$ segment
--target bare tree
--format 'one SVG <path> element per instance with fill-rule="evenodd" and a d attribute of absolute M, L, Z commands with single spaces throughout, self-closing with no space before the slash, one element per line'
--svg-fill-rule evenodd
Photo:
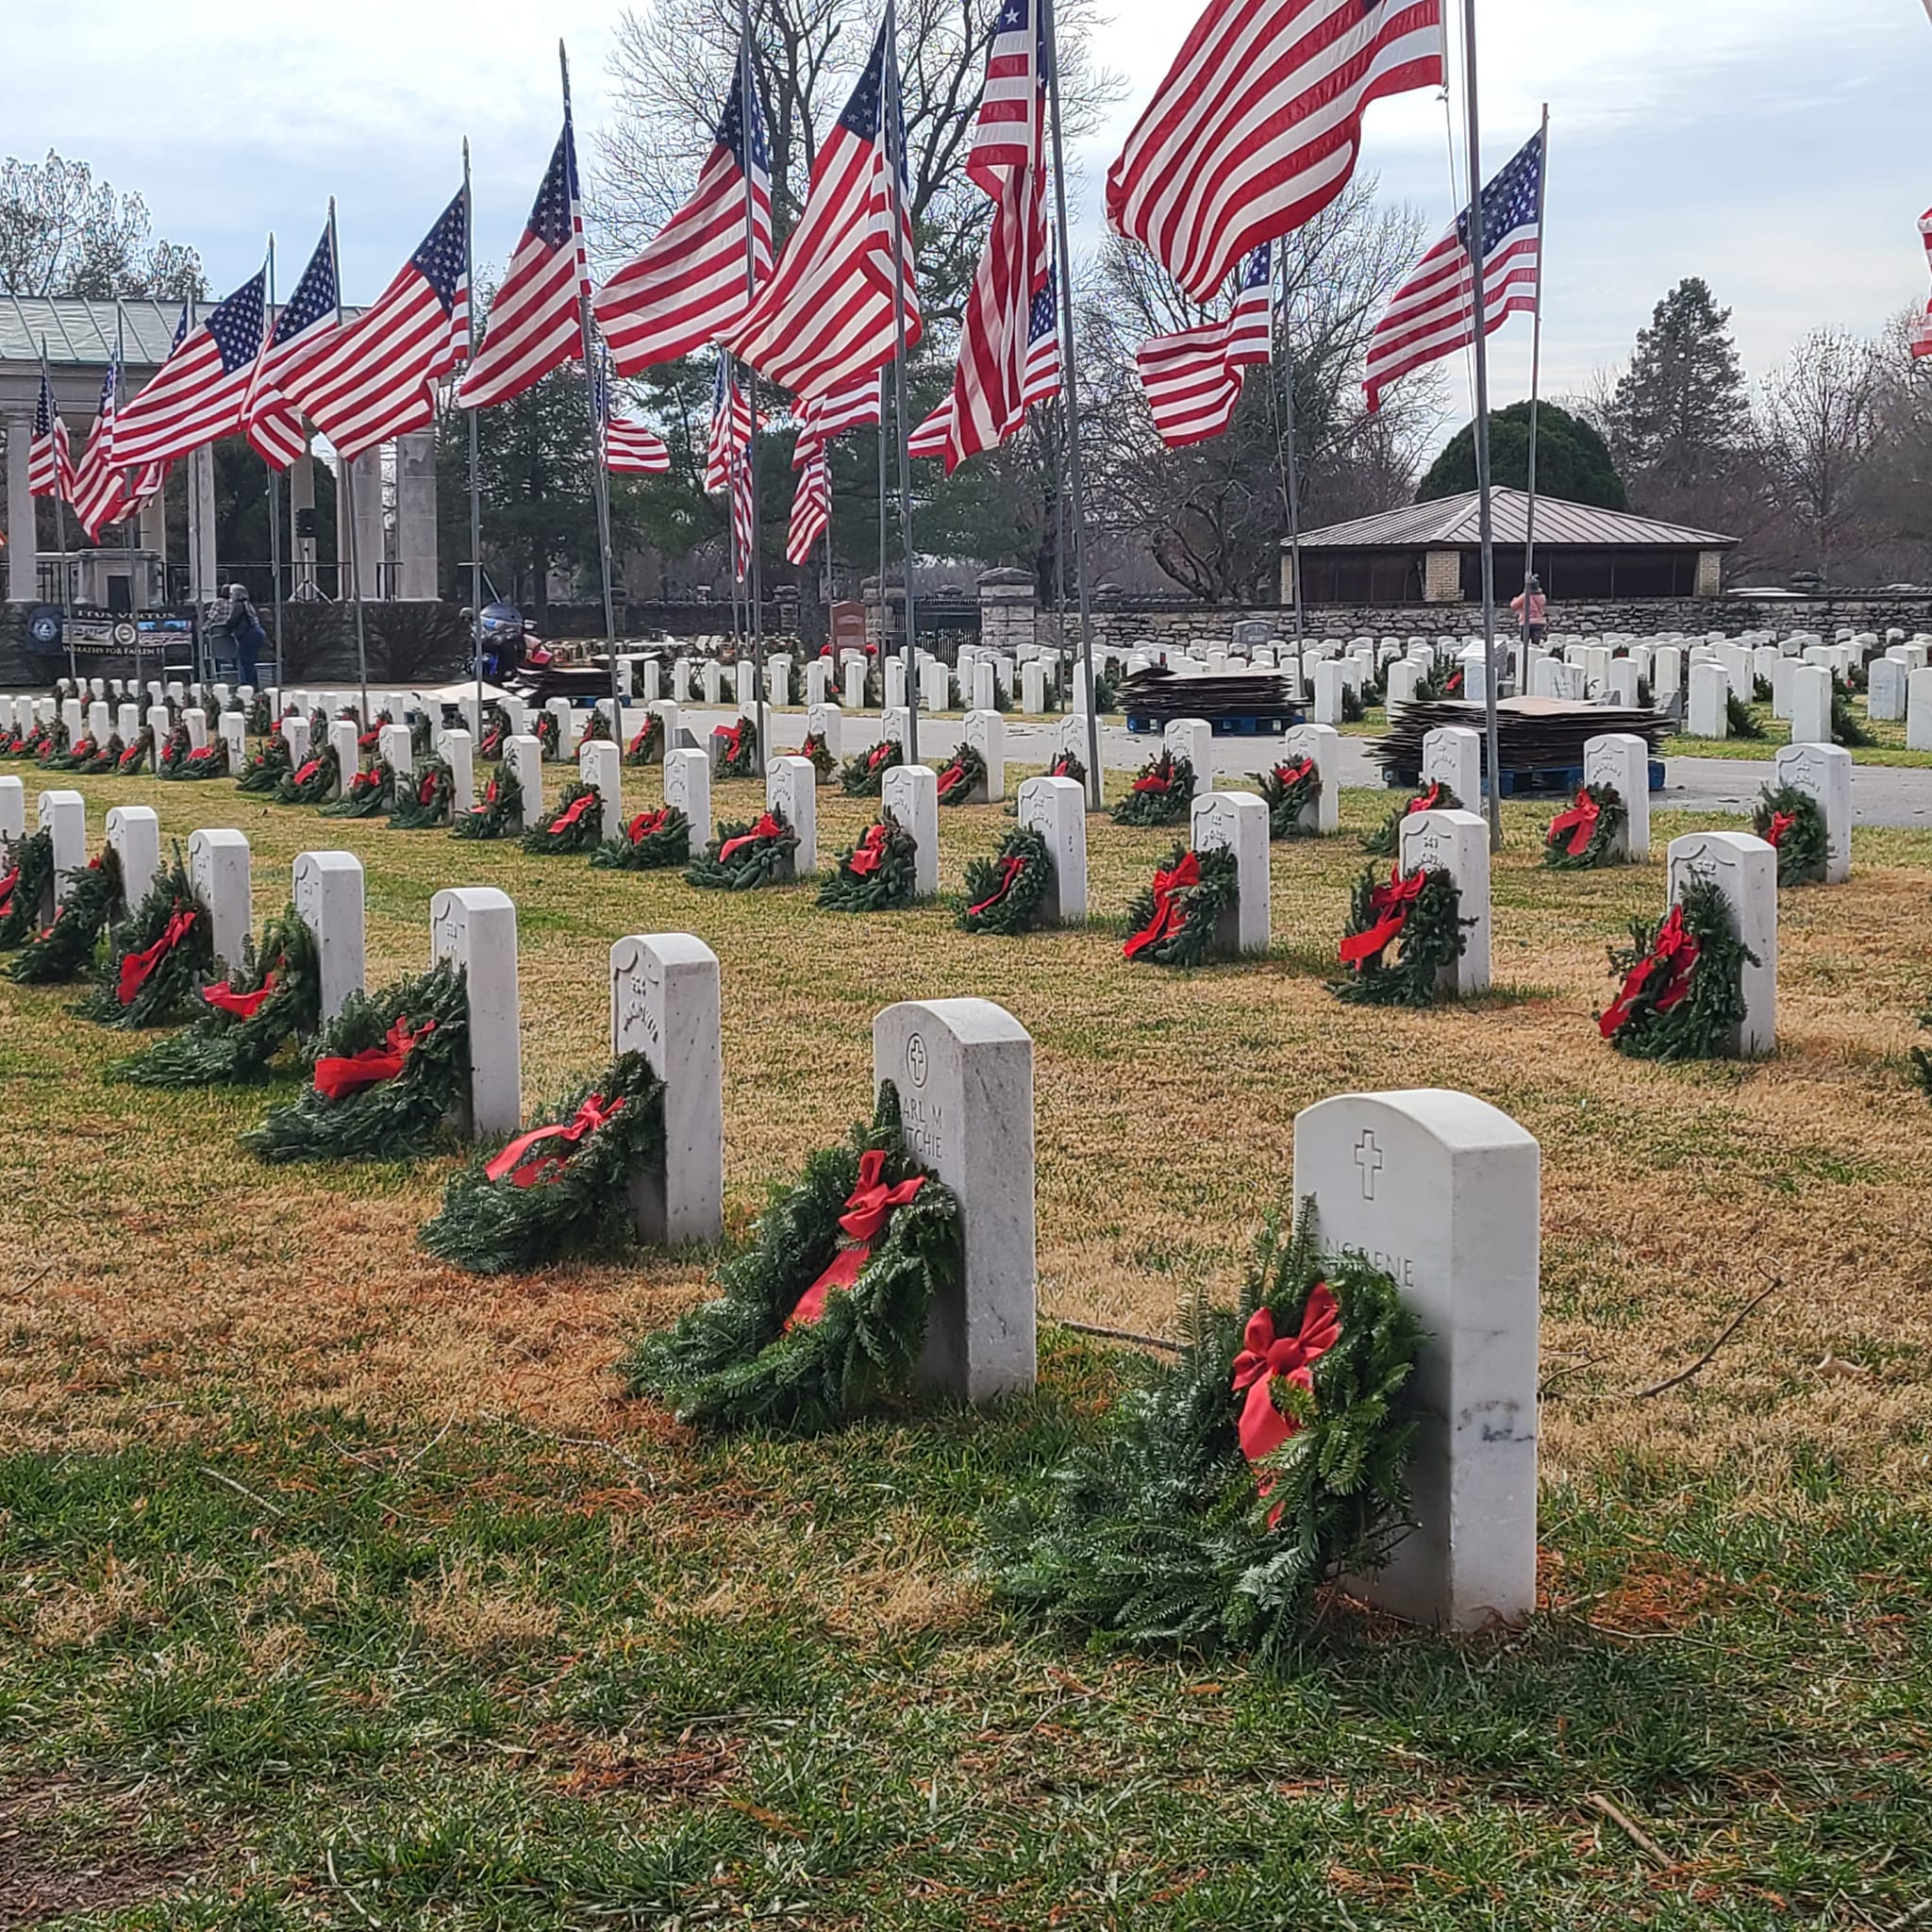
<path fill-rule="evenodd" d="M 88 163 L 66 160 L 51 149 L 42 162 L 30 163 L 8 157 L 0 166 L 0 291 L 29 296 L 60 295 L 106 300 L 131 295 L 190 300 L 208 293 L 197 252 L 150 238 L 151 221 L 139 193 L 120 194 L 108 183 L 95 181 Z"/>
<path fill-rule="evenodd" d="M 1813 566 L 1829 579 L 1835 555 L 1858 508 L 1860 488 L 1878 440 L 1879 360 L 1872 343 L 1837 329 L 1820 328 L 1804 337 L 1785 362 L 1765 380 L 1757 428 L 1757 441 L 1773 500 L 1784 513 Z"/>

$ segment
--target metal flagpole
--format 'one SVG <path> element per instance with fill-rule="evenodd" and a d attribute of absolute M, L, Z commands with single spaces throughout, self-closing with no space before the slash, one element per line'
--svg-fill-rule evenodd
<path fill-rule="evenodd" d="M 1526 465 L 1526 528 L 1524 567 L 1523 614 L 1520 631 L 1518 671 L 1521 690 L 1528 687 L 1527 650 L 1530 623 L 1530 587 L 1533 580 L 1538 493 L 1537 480 L 1541 349 L 1542 327 L 1544 215 L 1548 169 L 1548 106 L 1543 104 L 1539 171 L 1537 283 L 1533 321 L 1531 398 Z"/>
<path fill-rule="evenodd" d="M 56 486 L 53 492 L 57 525 L 58 570 L 57 607 L 61 614 L 63 638 L 66 643 L 70 678 L 78 690 L 77 656 L 71 625 L 67 622 L 69 560 L 65 518 L 58 458 L 58 413 L 53 398 L 50 370 L 44 335 L 40 342 L 43 391 L 47 397 L 50 410 L 49 434 L 56 455 Z"/>
<path fill-rule="evenodd" d="M 1485 330 L 1484 242 L 1475 30 L 1475 0 L 1464 0 L 1466 116 L 1470 192 L 1467 247 L 1470 275 L 1475 398 L 1474 439 L 1477 477 L 1485 660 L 1485 724 L 1491 847 L 1497 851 L 1502 843 L 1495 611 L 1493 528 L 1490 457 L 1488 372 Z"/>
<path fill-rule="evenodd" d="M 559 39 L 558 49 L 566 133 L 566 154 L 573 236 L 579 275 L 579 325 L 591 440 L 593 493 L 597 511 L 607 646 L 608 656 L 613 736 L 621 751 L 624 736 L 617 646 L 608 478 L 605 458 L 603 429 L 597 402 L 594 339 L 578 211 L 569 71 L 565 43 Z"/>
<path fill-rule="evenodd" d="M 339 552 L 347 556 L 353 598 L 362 725 L 366 731 L 371 722 L 368 679 L 366 630 L 352 461 L 338 449 L 338 520 Z M 328 231 L 333 282 L 339 297 L 341 286 L 335 199 L 330 197 L 328 215 Z M 352 773 L 341 774 L 341 783 L 345 793 Z"/>
<path fill-rule="evenodd" d="M 889 633 L 887 586 L 889 483 L 888 479 L 887 405 L 885 373 L 881 370 L 879 377 L 877 444 L 878 501 L 878 540 L 877 586 L 879 633 L 879 673 L 883 706 L 886 653 Z"/>
<path fill-rule="evenodd" d="M 908 340 L 903 232 L 909 219 L 905 208 L 903 123 L 895 0 L 887 0 L 887 72 L 883 79 L 880 111 L 885 120 L 891 194 L 891 219 L 896 341 L 895 375 L 895 425 L 897 432 L 900 516 L 904 558 L 905 631 L 901 652 L 907 674 L 908 738 L 905 753 L 907 763 L 919 763 L 918 745 L 921 697 L 916 643 L 913 533 L 908 395 Z M 882 636 L 886 607 L 883 574 L 881 587 Z"/>
<path fill-rule="evenodd" d="M 1073 505 L 1075 569 L 1081 636 L 1082 676 L 1085 680 L 1088 722 L 1088 787 L 1091 808 L 1099 810 L 1104 799 L 1093 666 L 1091 594 L 1086 557 L 1086 515 L 1072 297 L 1072 266 L 1065 192 L 1055 19 L 1052 0 L 1037 0 L 1042 6 L 1056 203 L 1056 243 L 1058 255 L 1062 392 L 1066 406 L 1069 477 Z"/>
<path fill-rule="evenodd" d="M 1295 370 L 1291 326 L 1287 241 L 1283 238 L 1273 244 L 1279 258 L 1280 281 L 1279 332 L 1284 420 L 1287 508 L 1290 528 L 1292 599 L 1297 654 L 1305 639 L 1303 571 L 1295 404 Z"/>
<path fill-rule="evenodd" d="M 275 675 L 277 705 L 284 681 L 283 661 L 283 602 L 281 579 L 279 471 L 274 463 L 265 461 L 268 492 Z M 264 339 L 272 343 L 275 327 L 275 239 L 272 232 L 268 240 L 266 303 L 264 312 Z"/>
<path fill-rule="evenodd" d="M 747 466 L 750 554 L 747 581 L 750 599 L 755 686 L 755 727 L 760 760 L 769 765 L 772 750 L 768 733 L 767 698 L 764 659 L 760 525 L 758 461 L 758 372 L 748 362 L 744 364 L 750 437 L 742 458 Z M 741 107 L 741 134 L 746 150 L 744 212 L 745 264 L 747 305 L 756 294 L 756 269 L 753 130 L 753 81 L 749 0 L 741 0 L 741 42 L 739 66 Z"/>
<path fill-rule="evenodd" d="M 484 702 L 483 597 L 481 554 L 480 455 L 479 411 L 474 407 L 467 410 L 469 522 L 473 634 L 473 662 L 475 689 L 475 728 L 479 746 L 484 737 Z M 476 355 L 478 307 L 475 286 L 474 219 L 469 142 L 465 136 L 462 144 L 466 261 L 465 272 L 470 330 L 469 359 L 473 366 Z"/>

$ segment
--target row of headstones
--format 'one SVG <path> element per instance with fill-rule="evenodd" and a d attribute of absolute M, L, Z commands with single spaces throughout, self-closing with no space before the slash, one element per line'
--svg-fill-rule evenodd
<path fill-rule="evenodd" d="M 1041 656 L 1021 660 L 968 644 L 960 648 L 956 668 L 922 649 L 915 654 L 921 708 L 949 710 L 957 695 L 963 707 L 989 710 L 1013 699 L 1017 683 L 1023 708 L 1043 712 L 1056 687 L 1056 661 Z M 758 666 L 742 657 L 730 666 L 712 658 L 619 655 L 618 691 L 621 701 L 652 704 L 666 698 L 678 705 L 736 703 L 741 710 L 751 711 L 758 702 Z M 864 708 L 870 661 L 864 652 L 846 647 L 836 656 L 804 658 L 801 675 L 804 701 L 808 707 L 841 700 L 850 710 Z M 764 656 L 765 702 L 777 708 L 790 705 L 795 658 L 790 652 L 774 651 Z M 887 705 L 906 705 L 908 669 L 903 657 L 887 657 L 881 674 Z"/>

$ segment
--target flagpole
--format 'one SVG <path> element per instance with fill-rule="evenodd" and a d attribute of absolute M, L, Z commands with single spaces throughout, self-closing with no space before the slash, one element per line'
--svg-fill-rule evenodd
<path fill-rule="evenodd" d="M 886 0 L 887 70 L 881 95 L 881 115 L 885 116 L 889 168 L 891 185 L 891 242 L 896 347 L 894 380 L 901 529 L 904 556 L 905 630 L 902 650 L 908 684 L 908 741 L 904 753 L 908 763 L 918 764 L 919 722 L 921 707 L 916 643 L 912 502 L 907 381 L 908 343 L 904 233 L 910 221 L 905 204 L 902 101 L 897 47 L 896 0 Z M 886 610 L 883 574 L 881 587 L 882 637 Z"/>
<path fill-rule="evenodd" d="M 58 592 L 56 605 L 62 616 L 62 635 L 66 644 L 71 680 L 78 687 L 77 656 L 67 614 L 69 563 L 59 452 L 59 417 L 53 394 L 45 338 L 41 341 L 42 387 L 48 402 L 50 447 L 53 453 L 55 472 L 54 504 L 56 511 L 58 568 Z"/>
<path fill-rule="evenodd" d="M 1466 116 L 1470 191 L 1467 250 L 1470 275 L 1475 399 L 1474 440 L 1477 479 L 1485 658 L 1485 730 L 1491 848 L 1502 847 L 1501 791 L 1495 636 L 1494 554 L 1489 427 L 1489 391 L 1485 329 L 1484 243 L 1474 0 L 1464 0 Z"/>
<path fill-rule="evenodd" d="M 274 634 L 277 705 L 284 680 L 283 658 L 283 603 L 281 580 L 279 472 L 275 463 L 265 460 L 268 489 Z M 268 240 L 264 321 L 264 339 L 272 343 L 275 328 L 275 238 L 271 231 Z"/>
<path fill-rule="evenodd" d="M 352 460 L 338 448 L 338 520 L 339 552 L 346 551 L 351 580 L 360 696 L 361 723 L 365 731 L 371 724 L 365 617 L 360 568 Z M 335 199 L 330 196 L 327 225 L 333 282 L 340 301 L 341 284 Z M 340 782 L 345 794 L 353 773 L 340 774 Z"/>
<path fill-rule="evenodd" d="M 621 751 L 624 740 L 616 632 L 609 491 L 602 426 L 597 405 L 593 329 L 580 226 L 568 59 L 564 42 L 559 38 L 558 50 L 566 134 L 566 156 L 574 248 L 579 274 L 579 313 L 580 336 L 592 448 L 592 478 L 598 523 L 603 597 L 608 658 L 613 736 Z"/>
<path fill-rule="evenodd" d="M 475 733 L 479 747 L 484 738 L 484 705 L 483 598 L 481 555 L 480 450 L 479 411 L 474 406 L 467 410 L 468 489 L 473 633 L 473 662 L 475 689 Z M 466 246 L 465 275 L 469 321 L 469 360 L 474 366 L 476 351 L 478 306 L 475 283 L 474 214 L 469 141 L 465 135 L 462 144 L 464 212 Z M 506 759 L 508 746 L 502 747 Z"/>
<path fill-rule="evenodd" d="M 1082 675 L 1085 681 L 1088 723 L 1088 786 L 1091 809 L 1100 810 L 1104 796 L 1093 665 L 1091 594 L 1086 557 L 1086 518 L 1072 294 L 1072 266 L 1065 191 L 1054 0 L 1038 0 L 1043 10 L 1048 75 L 1048 111 L 1052 141 L 1061 337 L 1062 392 L 1066 407 L 1069 478 L 1072 498 L 1075 568 L 1081 636 Z"/>
<path fill-rule="evenodd" d="M 1548 172 L 1548 103 L 1542 108 L 1541 137 L 1539 171 L 1537 278 L 1533 321 L 1531 397 L 1526 468 L 1526 528 L 1524 567 L 1523 612 L 1520 634 L 1518 673 L 1521 690 L 1528 684 L 1527 649 L 1530 622 L 1530 586 L 1533 579 L 1538 491 L 1537 485 L 1541 349 L 1542 327 L 1544 216 Z"/>
<path fill-rule="evenodd" d="M 877 593 L 879 621 L 879 662 L 882 707 L 884 694 L 884 671 L 889 630 L 887 587 L 888 535 L 888 466 L 886 381 L 882 369 L 879 374 L 878 420 L 877 433 L 878 522 Z"/>
<path fill-rule="evenodd" d="M 1285 238 L 1273 243 L 1279 258 L 1280 299 L 1279 333 L 1285 439 L 1287 514 L 1289 518 L 1295 646 L 1299 654 L 1305 636 L 1304 597 L 1295 399 L 1295 374 L 1291 329 L 1290 291 L 1287 242 Z"/>
<path fill-rule="evenodd" d="M 749 415 L 749 434 L 744 458 L 748 468 L 749 536 L 750 552 L 748 575 L 755 678 L 755 726 L 760 759 L 769 766 L 772 753 L 768 725 L 762 615 L 762 578 L 759 506 L 758 372 L 746 361 L 746 397 Z M 741 0 L 741 42 L 739 63 L 741 137 L 745 145 L 744 190 L 744 232 L 747 307 L 757 294 L 754 105 L 749 0 Z"/>

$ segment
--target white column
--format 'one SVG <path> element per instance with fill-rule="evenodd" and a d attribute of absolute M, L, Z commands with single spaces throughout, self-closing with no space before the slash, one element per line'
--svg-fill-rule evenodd
<path fill-rule="evenodd" d="M 39 602 L 36 522 L 29 464 L 33 410 L 29 405 L 9 408 L 5 414 L 7 455 L 5 518 L 9 602 L 25 605 Z"/>
<path fill-rule="evenodd" d="M 468 1117 L 460 1125 L 471 1138 L 492 1139 L 516 1133 L 521 1117 L 521 1072 L 516 914 L 508 896 L 491 887 L 445 889 L 435 895 L 431 908 L 431 956 L 434 960 L 453 959 L 466 974 L 472 1075 Z"/>
<path fill-rule="evenodd" d="M 439 591 L 436 441 L 433 429 L 405 435 L 396 440 L 396 510 L 397 595 L 405 600 L 435 600 Z"/>

